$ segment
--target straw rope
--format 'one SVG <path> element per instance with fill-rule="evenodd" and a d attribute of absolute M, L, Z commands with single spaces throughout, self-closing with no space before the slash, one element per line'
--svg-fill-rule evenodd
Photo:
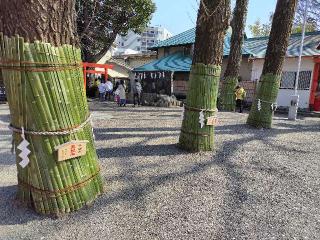
<path fill-rule="evenodd" d="M 218 10 L 219 7 L 222 2 L 222 0 L 220 0 L 218 4 L 217 3 L 216 8 L 211 11 L 211 14 L 209 9 L 204 2 L 204 0 L 201 0 L 201 3 L 208 18 L 212 17 L 214 13 Z"/>
<path fill-rule="evenodd" d="M 66 193 L 74 191 L 82 187 L 87 184 L 88 184 L 88 182 L 97 176 L 100 172 L 100 168 L 99 168 L 96 173 L 91 176 L 88 178 L 80 182 L 62 189 L 59 189 L 54 191 L 43 189 L 38 188 L 33 186 L 28 183 L 23 181 L 23 180 L 18 178 L 18 185 L 32 190 L 38 192 L 47 196 L 48 197 L 57 197 L 56 194 Z"/>
<path fill-rule="evenodd" d="M 210 113 L 215 112 L 217 112 L 217 109 L 203 109 L 192 107 L 190 107 L 186 105 L 184 105 L 185 110 L 199 112 L 212 112 Z"/>
<path fill-rule="evenodd" d="M 91 114 L 82 124 L 68 128 L 69 129 L 62 129 L 55 131 L 40 131 L 42 132 L 29 130 L 24 130 L 24 134 L 34 135 L 49 136 L 54 136 L 67 135 L 75 133 L 79 131 L 89 123 L 91 119 Z M 14 126 L 11 124 L 7 127 L 14 132 L 18 133 L 22 133 L 22 129 Z"/>
<path fill-rule="evenodd" d="M 183 129 L 181 129 L 181 132 L 187 134 L 200 136 L 205 137 L 209 137 L 210 135 L 206 133 L 200 133 L 191 131 L 187 131 Z"/>
<path fill-rule="evenodd" d="M 1 62 L 0 60 L 0 64 L 16 64 L 33 65 L 50 65 L 61 66 L 82 65 L 82 63 L 81 62 L 67 63 L 44 62 L 27 61 L 8 60 L 2 60 Z"/>
<path fill-rule="evenodd" d="M 81 65 L 68 65 L 64 66 L 59 66 L 61 67 L 53 66 L 48 66 L 44 67 L 40 66 L 35 66 L 27 68 L 28 67 L 14 66 L 0 66 L 0 69 L 7 70 L 17 71 L 24 72 L 53 72 L 58 71 L 71 70 L 80 68 L 84 67 Z"/>

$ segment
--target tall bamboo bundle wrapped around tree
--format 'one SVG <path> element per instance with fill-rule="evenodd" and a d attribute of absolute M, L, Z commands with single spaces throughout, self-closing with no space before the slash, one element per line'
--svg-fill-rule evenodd
<path fill-rule="evenodd" d="M 221 71 L 224 37 L 229 24 L 230 8 L 230 0 L 201 0 L 197 20 L 195 45 L 194 50 L 193 60 L 191 68 L 186 104 L 184 107 L 184 116 L 180 135 L 179 144 L 181 148 L 190 151 L 209 151 L 214 149 L 214 126 L 208 124 L 208 118 L 213 117 L 218 113 L 216 108 L 218 88 Z"/>
<path fill-rule="evenodd" d="M 297 0 L 287 0 L 289 1 L 278 0 L 273 18 L 272 26 L 267 49 L 265 59 L 263 70 L 258 85 L 256 97 L 251 109 L 247 122 L 250 125 L 259 128 L 272 128 L 272 120 L 274 111 L 276 107 L 276 101 L 280 85 L 282 70 L 288 45 L 292 27 L 295 11 L 297 4 Z"/>
<path fill-rule="evenodd" d="M 233 18 L 231 24 L 232 28 L 231 43 L 227 66 L 224 75 L 222 83 L 222 87 L 220 96 L 221 102 L 221 110 L 234 111 L 235 109 L 235 89 L 238 83 L 238 79 L 242 57 L 242 50 L 244 35 L 245 24 L 247 15 L 248 0 L 237 0 L 236 5 L 233 12 Z"/>
<path fill-rule="evenodd" d="M 77 40 L 75 34 L 75 2 L 71 0 L 63 0 L 50 2 L 42 0 L 33 1 L 3 0 L 0 4 L 0 13 L 2 17 L 0 23 L 0 62 L 10 110 L 13 135 L 15 149 L 18 180 L 18 199 L 34 208 L 37 213 L 57 216 L 66 213 L 77 210 L 90 203 L 103 191 L 103 187 L 98 160 L 93 141 L 89 112 L 84 89 L 80 49 L 76 48 Z M 59 159 L 57 147 L 65 147 L 70 146 L 62 152 L 62 157 L 68 156 L 71 158 Z M 18 20 L 15 16 L 19 16 Z"/>

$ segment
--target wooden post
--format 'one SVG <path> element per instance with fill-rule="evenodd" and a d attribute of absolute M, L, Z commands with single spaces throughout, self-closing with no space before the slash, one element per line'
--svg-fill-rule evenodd
<path fill-rule="evenodd" d="M 86 80 L 87 82 L 86 77 L 86 68 L 87 68 L 85 63 L 83 63 L 83 67 L 84 77 L 84 88 L 86 91 Z"/>
<path fill-rule="evenodd" d="M 311 86 L 310 90 L 310 94 L 309 105 L 313 105 L 314 104 L 315 96 L 315 92 L 317 87 L 317 83 L 319 78 L 320 64 L 319 62 L 318 64 L 315 58 L 315 64 L 313 72 L 313 77 Z"/>

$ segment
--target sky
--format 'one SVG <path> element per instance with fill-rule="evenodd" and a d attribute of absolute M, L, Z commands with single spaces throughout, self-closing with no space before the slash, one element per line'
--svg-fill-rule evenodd
<path fill-rule="evenodd" d="M 173 35 L 180 33 L 189 29 L 195 26 L 197 16 L 198 4 L 199 0 L 153 0 L 156 4 L 157 9 L 152 18 L 151 25 L 160 25 L 168 29 Z M 276 2 L 278 0 L 249 0 L 249 4 L 247 22 L 247 26 L 254 23 L 258 18 L 263 23 L 268 22 L 269 18 L 269 14 L 275 10 Z M 247 36 L 251 36 L 250 32 L 247 27 L 246 30 Z"/>

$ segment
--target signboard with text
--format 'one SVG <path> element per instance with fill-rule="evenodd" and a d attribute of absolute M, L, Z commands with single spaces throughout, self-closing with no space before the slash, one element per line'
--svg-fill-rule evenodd
<path fill-rule="evenodd" d="M 57 150 L 58 161 L 63 161 L 81 156 L 84 156 L 86 153 L 86 149 L 88 141 L 83 140 L 81 141 L 71 141 L 55 147 L 56 152 Z"/>

